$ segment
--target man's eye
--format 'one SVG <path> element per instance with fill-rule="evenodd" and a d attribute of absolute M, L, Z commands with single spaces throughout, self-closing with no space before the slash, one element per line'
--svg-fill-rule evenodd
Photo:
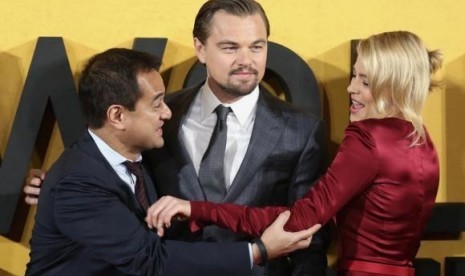
<path fill-rule="evenodd" d="M 224 47 L 222 48 L 223 50 L 228 52 L 232 52 L 236 50 L 236 47 L 230 46 L 232 47 Z"/>

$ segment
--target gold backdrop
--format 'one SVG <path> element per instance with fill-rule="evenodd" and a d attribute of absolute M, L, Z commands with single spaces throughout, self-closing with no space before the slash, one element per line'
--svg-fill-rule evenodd
<path fill-rule="evenodd" d="M 358 0 L 354 1 L 338 0 L 295 0 L 289 1 L 261 0 L 271 22 L 271 40 L 290 48 L 306 61 L 314 72 L 320 85 L 327 122 L 329 126 L 331 143 L 340 144 L 348 119 L 346 87 L 349 79 L 350 65 L 350 39 L 363 38 L 374 33 L 393 30 L 407 30 L 417 33 L 429 47 L 442 49 L 445 56 L 444 68 L 439 75 L 444 79 L 445 87 L 433 92 L 429 98 L 424 114 L 425 120 L 439 153 L 441 162 L 441 182 L 437 201 L 465 201 L 465 128 L 463 107 L 465 103 L 465 35 L 463 31 L 465 24 L 465 2 L 453 0 Z M 170 70 L 167 91 L 173 91 L 180 88 L 187 70 L 194 60 L 194 53 L 192 45 L 192 26 L 196 12 L 204 1 L 198 0 L 177 0 L 173 1 L 151 0 L 126 1 L 122 0 L 103 1 L 83 0 L 79 1 L 61 0 L 1 0 L 0 5 L 0 147 L 3 156 L 36 42 L 39 36 L 54 36 L 63 37 L 72 72 L 77 72 L 91 55 L 111 47 L 131 47 L 134 37 L 167 37 L 168 41 L 161 71 Z M 21 242 L 14 242 L 0 236 L 0 274 L 23 275 L 28 260 L 30 231 L 32 227 L 34 210 L 31 210 Z M 431 257 L 442 262 L 445 256 L 465 256 L 465 238 L 459 240 L 423 242 L 418 257 Z M 51 147 L 47 154 L 44 169 L 48 168 L 61 152 L 63 148 L 58 131 L 54 131 L 50 143 Z"/>

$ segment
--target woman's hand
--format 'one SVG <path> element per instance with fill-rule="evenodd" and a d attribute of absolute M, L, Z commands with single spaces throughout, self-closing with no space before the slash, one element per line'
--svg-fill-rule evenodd
<path fill-rule="evenodd" d="M 191 209 L 190 202 L 185 200 L 180 199 L 170 196 L 164 196 L 152 205 L 151 205 L 147 211 L 147 215 L 145 219 L 149 228 L 151 229 L 155 228 L 157 229 L 157 233 L 161 238 L 164 234 L 164 227 L 169 228 L 171 224 L 172 219 L 177 220 L 185 220 L 190 217 L 191 213 Z"/>

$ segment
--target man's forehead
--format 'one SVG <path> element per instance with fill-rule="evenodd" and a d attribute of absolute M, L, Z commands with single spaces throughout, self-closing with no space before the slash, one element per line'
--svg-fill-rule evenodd
<path fill-rule="evenodd" d="M 209 31 L 209 37 L 214 34 L 225 35 L 234 34 L 247 34 L 244 32 L 262 33 L 266 39 L 267 37 L 266 27 L 265 23 L 259 14 L 257 13 L 250 15 L 241 16 L 230 14 L 224 13 L 215 15 L 210 22 Z"/>
<path fill-rule="evenodd" d="M 146 72 L 140 72 L 137 76 L 139 87 L 140 88 L 144 90 L 148 90 L 152 92 L 155 92 L 156 94 L 165 93 L 165 86 L 162 78 L 160 73 L 154 69 Z"/>

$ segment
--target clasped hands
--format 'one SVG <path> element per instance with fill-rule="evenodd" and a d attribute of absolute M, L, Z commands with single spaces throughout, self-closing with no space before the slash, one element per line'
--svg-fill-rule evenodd
<path fill-rule="evenodd" d="M 262 233 L 261 239 L 265 246 L 268 253 L 268 258 L 274 258 L 280 256 L 287 255 L 296 250 L 307 248 L 311 242 L 313 234 L 317 232 L 321 226 L 320 224 L 313 225 L 311 228 L 297 232 L 288 232 L 283 229 L 290 216 L 290 211 L 285 211 L 279 215 L 275 221 Z M 172 220 L 187 220 L 191 215 L 191 206 L 189 201 L 184 200 L 168 196 L 163 196 L 147 210 L 147 214 L 145 221 L 150 229 L 156 229 L 159 236 L 163 237 L 165 228 L 170 228 Z M 259 263 L 256 260 L 257 252 L 257 246 L 253 244 L 254 258 L 254 262 Z"/>

